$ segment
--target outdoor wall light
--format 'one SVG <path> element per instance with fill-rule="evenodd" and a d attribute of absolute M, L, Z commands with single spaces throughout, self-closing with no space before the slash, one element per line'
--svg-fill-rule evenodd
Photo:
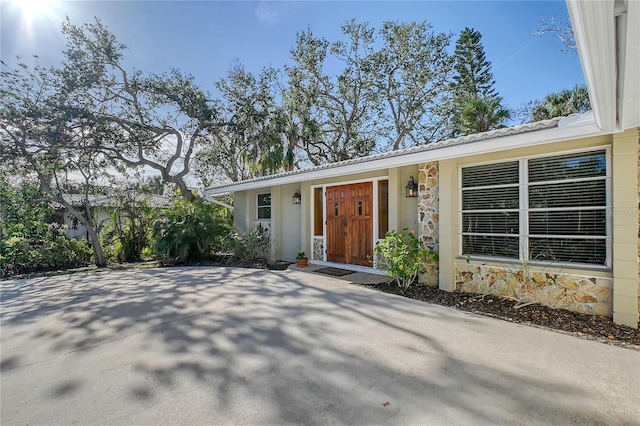
<path fill-rule="evenodd" d="M 414 177 L 410 175 L 410 178 L 405 188 L 406 192 L 406 197 L 408 198 L 417 197 L 418 195 L 418 184 L 414 182 Z"/>
<path fill-rule="evenodd" d="M 297 190 L 294 192 L 293 199 L 293 204 L 301 204 L 301 194 L 299 190 Z"/>

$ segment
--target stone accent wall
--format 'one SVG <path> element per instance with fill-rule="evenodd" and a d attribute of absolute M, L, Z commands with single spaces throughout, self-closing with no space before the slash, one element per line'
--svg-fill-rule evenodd
<path fill-rule="evenodd" d="M 491 294 L 516 298 L 522 300 L 532 298 L 535 302 L 554 308 L 559 308 L 587 314 L 612 317 L 613 313 L 612 297 L 613 293 L 611 278 L 583 276 L 576 274 L 527 271 L 519 270 L 520 266 L 515 264 L 513 268 L 492 266 L 484 264 L 471 263 L 462 264 L 456 263 L 456 290 L 466 292 L 485 294 Z M 527 276 L 531 278 L 527 286 L 522 285 Z"/>
<path fill-rule="evenodd" d="M 418 230 L 420 240 L 424 248 L 439 252 L 439 175 L 438 162 L 428 162 L 419 164 L 418 195 Z M 421 275 L 420 282 L 434 286 L 438 285 L 438 264 L 428 265 L 426 273 Z"/>
<path fill-rule="evenodd" d="M 321 238 L 314 238 L 313 241 L 313 247 L 312 260 L 315 260 L 322 261 L 324 257 L 323 255 L 324 253 L 323 239 Z"/>

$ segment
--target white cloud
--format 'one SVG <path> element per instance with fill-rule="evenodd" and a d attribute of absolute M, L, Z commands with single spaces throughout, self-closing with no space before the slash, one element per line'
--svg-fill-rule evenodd
<path fill-rule="evenodd" d="M 256 16 L 258 20 L 267 24 L 271 25 L 275 24 L 279 22 L 281 17 L 276 4 L 272 2 L 261 1 L 258 5 L 255 11 Z"/>

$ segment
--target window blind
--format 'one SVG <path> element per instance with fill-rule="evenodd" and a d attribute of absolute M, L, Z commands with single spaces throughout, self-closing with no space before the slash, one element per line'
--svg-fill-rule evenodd
<path fill-rule="evenodd" d="M 512 258 L 522 260 L 593 264 L 604 265 L 607 260 L 607 246 L 610 232 L 607 217 L 607 171 L 606 150 L 598 150 L 465 167 L 461 169 L 461 197 L 460 230 L 462 241 L 462 254 Z"/>

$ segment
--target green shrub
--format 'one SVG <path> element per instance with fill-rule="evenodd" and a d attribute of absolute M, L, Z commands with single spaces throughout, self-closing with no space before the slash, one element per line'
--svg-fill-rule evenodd
<path fill-rule="evenodd" d="M 0 176 L 0 276 L 5 276 L 36 271 L 71 268 L 86 265 L 91 261 L 92 251 L 85 240 L 79 241 L 66 239 L 66 227 L 56 223 L 46 223 L 56 220 L 57 214 L 48 200 L 48 196 L 42 193 L 37 185 L 29 185 L 13 186 Z"/>
<path fill-rule="evenodd" d="M 151 248 L 157 259 L 162 262 L 168 264 L 180 263 L 189 260 L 199 260 L 208 258 L 220 250 L 230 229 L 229 219 L 220 211 L 222 207 L 200 200 L 190 202 L 179 196 L 174 202 L 172 208 L 162 209 L 158 212 L 152 226 L 152 237 Z"/>
<path fill-rule="evenodd" d="M 36 254 L 27 238 L 20 236 L 14 236 L 4 240 L 0 246 L 0 268 L 3 276 L 18 274 L 29 269 L 35 262 Z"/>
<path fill-rule="evenodd" d="M 379 267 L 388 271 L 389 276 L 393 277 L 398 285 L 403 291 L 407 289 L 417 280 L 419 273 L 426 273 L 426 267 L 429 263 L 438 261 L 438 256 L 434 251 L 422 249 L 419 241 L 413 232 L 407 232 L 406 227 L 403 233 L 398 233 L 394 230 L 387 232 L 385 239 L 377 243 L 374 252 L 376 256 L 376 260 Z"/>
<path fill-rule="evenodd" d="M 261 260 L 267 260 L 270 256 L 270 239 L 265 229 L 261 227 L 258 227 L 248 234 L 234 233 L 231 236 L 233 253 L 235 258 L 242 261 L 246 261 L 258 259 Z"/>
<path fill-rule="evenodd" d="M 55 224 L 43 224 L 39 228 L 39 232 L 35 232 L 28 236 L 16 235 L 3 239 L 0 245 L 0 275 L 7 276 L 29 272 L 70 268 L 87 265 L 91 261 L 92 251 L 84 240 L 79 241 L 67 239 L 65 235 L 65 227 Z"/>
<path fill-rule="evenodd" d="M 110 215 L 109 219 L 105 224 L 100 234 L 101 240 L 106 257 L 116 262 L 138 262 L 143 260 L 145 249 L 149 249 L 152 217 L 152 210 L 146 201 L 139 201 L 128 194 L 124 194 L 118 198 L 118 204 Z"/>

